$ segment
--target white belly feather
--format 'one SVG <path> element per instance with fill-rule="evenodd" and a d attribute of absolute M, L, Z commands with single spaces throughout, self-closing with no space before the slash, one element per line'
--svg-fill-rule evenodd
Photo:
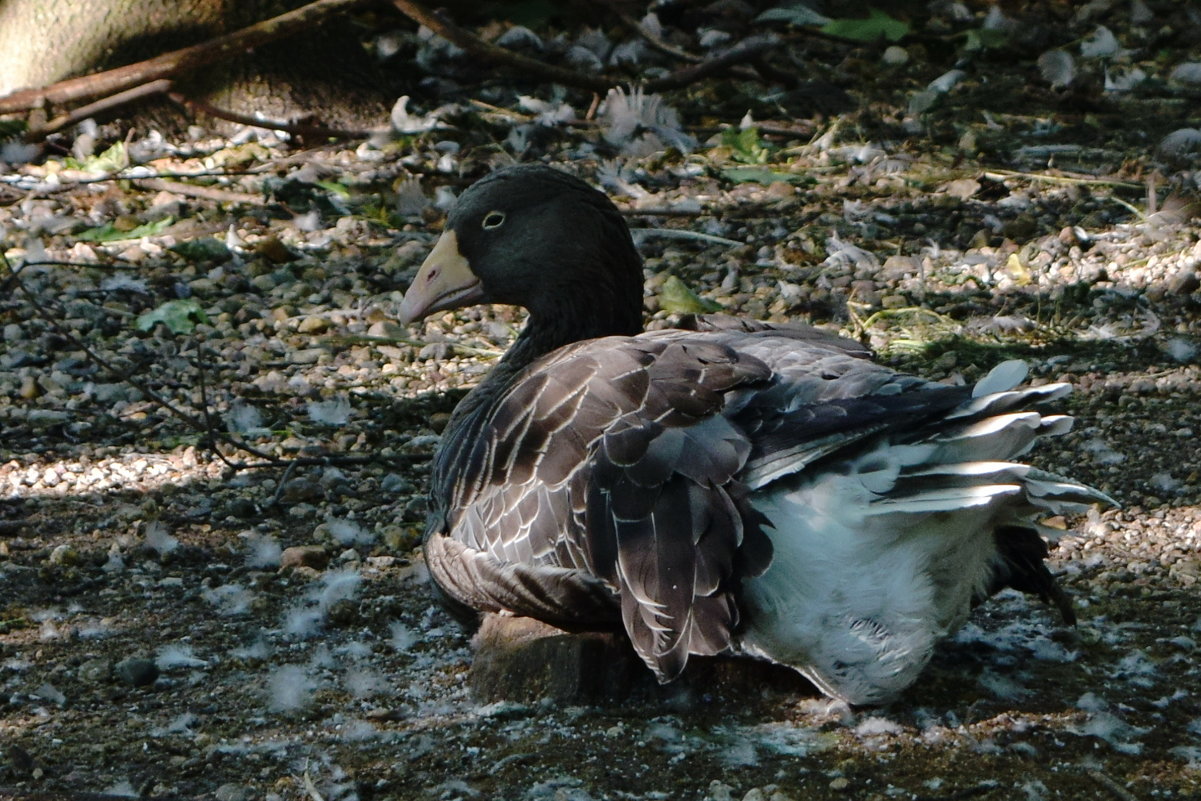
<path fill-rule="evenodd" d="M 826 693 L 855 704 L 884 702 L 912 683 L 929 660 L 936 642 L 961 626 L 970 612 L 973 597 L 983 595 L 999 553 L 993 531 L 1002 524 L 1035 527 L 1041 515 L 1081 510 L 1104 495 L 1010 460 L 1025 453 L 1038 435 L 1061 433 L 1070 426 L 1070 418 L 1007 410 L 1015 393 L 1043 401 L 1066 393 L 1066 386 L 1054 385 L 1009 392 L 1014 377 L 998 370 L 978 387 L 977 396 L 946 419 L 966 418 L 963 425 L 950 424 L 920 442 L 900 442 L 902 434 L 879 443 L 871 450 L 760 486 L 752 495 L 752 504 L 772 522 L 773 562 L 763 575 L 742 582 L 746 620 L 739 644 L 744 652 L 791 666 L 807 676 Z"/>

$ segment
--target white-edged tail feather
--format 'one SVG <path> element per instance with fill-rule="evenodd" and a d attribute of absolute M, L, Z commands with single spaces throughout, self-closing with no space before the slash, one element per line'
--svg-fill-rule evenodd
<path fill-rule="evenodd" d="M 938 419 L 914 429 L 875 434 L 839 450 L 830 449 L 818 469 L 795 464 L 791 476 L 773 464 L 774 480 L 751 496 L 751 503 L 770 520 L 774 561 L 763 575 L 743 582 L 749 621 L 741 643 L 746 652 L 795 667 L 827 693 L 853 703 L 879 703 L 915 681 L 938 640 L 962 625 L 975 601 L 996 590 L 999 565 L 1007 565 L 1009 527 L 1054 538 L 1057 533 L 1039 522 L 1050 515 L 1079 512 L 1096 503 L 1113 504 L 1107 495 L 1084 485 L 1015 461 L 1041 437 L 1065 434 L 1073 423 L 1067 415 L 1043 415 L 1037 410 L 1071 392 L 1066 383 L 1018 388 L 1027 371 L 1021 362 L 1005 362 L 976 384 L 972 397 Z M 1050 597 L 1064 598 L 1047 575 Z"/>
<path fill-rule="evenodd" d="M 1009 360 L 999 364 L 974 386 L 972 396 L 977 398 L 1014 389 L 1024 381 L 1028 374 L 1028 365 L 1020 360 Z"/>

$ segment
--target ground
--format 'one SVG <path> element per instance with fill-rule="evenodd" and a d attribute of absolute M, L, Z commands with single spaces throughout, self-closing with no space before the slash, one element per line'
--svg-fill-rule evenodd
<path fill-rule="evenodd" d="M 618 95 L 587 119 L 588 98 L 541 87 L 464 89 L 434 117 L 399 114 L 409 131 L 358 145 L 303 146 L 267 135 L 171 142 L 143 135 L 101 155 L 46 152 L 0 176 L 0 227 L 7 259 L 0 282 L 0 798 L 67 798 L 79 793 L 222 799 L 927 799 L 1180 799 L 1201 797 L 1201 597 L 1201 455 L 1201 295 L 1195 139 L 1196 84 L 1170 77 L 1197 52 L 1184 4 L 1091 3 L 1079 10 L 1048 3 L 1019 22 L 1078 62 L 1071 85 L 1054 89 L 1040 53 L 1000 39 L 994 51 L 968 51 L 956 31 L 989 31 L 985 8 L 963 19 L 934 11 L 905 50 L 788 38 L 846 110 L 799 109 L 807 100 L 741 77 L 707 82 L 642 104 L 644 128 L 622 134 Z M 761 319 L 805 319 L 869 342 L 890 365 L 943 381 L 971 381 L 1006 357 L 1027 360 L 1033 381 L 1070 381 L 1075 430 L 1036 449 L 1033 462 L 1100 487 L 1122 506 L 1051 524 L 1064 530 L 1051 563 L 1075 598 L 1080 624 L 1069 629 L 1036 600 L 1006 592 L 981 607 L 904 696 L 883 708 L 847 708 L 794 681 L 708 683 L 704 671 L 666 688 L 641 683 L 629 698 L 593 704 L 480 700 L 469 694 L 470 635 L 433 600 L 419 550 L 427 464 L 449 410 L 511 340 L 521 315 L 500 307 L 440 316 L 410 332 L 391 321 L 399 299 L 438 230 L 447 191 L 513 158 L 549 160 L 607 189 L 628 213 L 647 261 L 647 315 L 652 326 L 701 304 Z M 1101 60 L 1084 58 L 1102 24 L 1122 48 Z M 1105 85 L 1137 68 L 1148 78 L 1129 89 Z M 933 55 L 933 41 L 954 43 L 950 64 Z"/>

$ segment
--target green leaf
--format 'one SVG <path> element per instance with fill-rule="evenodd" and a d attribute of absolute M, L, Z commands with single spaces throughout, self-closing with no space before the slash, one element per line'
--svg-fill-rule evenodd
<path fill-rule="evenodd" d="M 695 293 L 675 275 L 669 275 L 664 282 L 659 292 L 658 299 L 660 308 L 669 313 L 687 314 L 692 313 L 709 313 L 721 311 L 723 307 L 713 301 L 702 298 Z"/>
<path fill-rule="evenodd" d="M 834 19 L 822 26 L 821 31 L 828 35 L 853 41 L 874 42 L 881 38 L 894 42 L 898 41 L 909 32 L 910 26 L 905 22 L 896 19 L 874 7 L 866 19 Z"/>
<path fill-rule="evenodd" d="M 335 181 L 319 180 L 316 185 L 344 199 L 349 199 L 351 195 L 350 191 L 345 185 Z"/>
<path fill-rule="evenodd" d="M 155 235 L 161 232 L 174 223 L 174 217 L 168 216 L 159 220 L 143 224 L 126 231 L 119 230 L 111 223 L 86 230 L 75 236 L 79 241 L 104 242 L 138 239 L 142 237 Z"/>
<path fill-rule="evenodd" d="M 722 131 L 721 140 L 722 145 L 731 149 L 733 158 L 737 161 L 750 164 L 763 164 L 767 162 L 770 156 L 770 151 L 761 138 L 757 127 L 745 128 L 728 128 Z"/>
<path fill-rule="evenodd" d="M 196 323 L 208 323 L 209 319 L 197 301 L 193 299 L 181 299 L 166 302 L 153 310 L 142 314 L 136 320 L 136 327 L 142 331 L 148 331 L 154 328 L 158 323 L 163 323 L 173 334 L 187 334 L 193 331 Z"/>
<path fill-rule="evenodd" d="M 96 173 L 107 173 L 119 171 L 129 166 L 129 159 L 123 142 L 117 142 L 99 155 L 95 155 L 82 160 L 78 160 L 70 157 L 64 159 L 64 165 L 69 168 Z"/>
<path fill-rule="evenodd" d="M 805 2 L 794 2 L 787 5 L 777 7 L 764 11 L 755 18 L 755 22 L 776 21 L 783 21 L 793 25 L 801 26 L 808 25 L 822 25 L 830 22 L 830 18 L 823 15 L 809 7 Z"/>
<path fill-rule="evenodd" d="M 756 183 L 767 185 L 782 181 L 795 184 L 812 182 L 812 178 L 804 175 L 766 168 L 754 167 L 735 167 L 722 170 L 722 177 L 734 183 Z"/>

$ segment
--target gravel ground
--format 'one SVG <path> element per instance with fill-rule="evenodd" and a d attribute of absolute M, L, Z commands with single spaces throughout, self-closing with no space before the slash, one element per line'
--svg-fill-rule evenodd
<path fill-rule="evenodd" d="M 390 317 L 438 227 L 437 188 L 456 190 L 498 160 L 487 118 L 392 143 L 303 150 L 267 135 L 242 141 L 132 139 L 120 170 L 52 155 L 0 175 L 0 228 L 9 264 L 0 280 L 0 789 L 0 799 L 93 793 L 221 799 L 742 799 L 1180 799 L 1201 797 L 1201 598 L 1201 455 L 1201 294 L 1196 163 L 1147 146 L 1190 121 L 1179 92 L 1054 94 L 1030 85 L 1032 62 L 990 63 L 914 127 L 905 105 L 938 71 L 922 60 L 864 91 L 859 111 L 834 123 L 763 122 L 764 165 L 703 126 L 740 120 L 747 94 L 716 104 L 702 92 L 674 98 L 698 143 L 690 156 L 621 156 L 594 126 L 558 127 L 539 155 L 607 186 L 630 212 L 647 257 L 647 312 L 653 326 L 698 300 L 678 291 L 673 275 L 705 301 L 754 318 L 811 320 L 869 341 L 889 364 L 944 381 L 971 381 L 1003 358 L 1026 358 L 1035 381 L 1070 380 L 1076 430 L 1035 452 L 1038 465 L 1083 479 L 1113 495 L 1123 507 L 1068 521 L 1053 564 L 1078 602 L 1079 627 L 1065 630 L 1037 601 L 1006 593 L 984 606 L 901 700 L 882 708 L 849 709 L 795 682 L 708 685 L 704 676 L 599 707 L 477 702 L 466 691 L 470 637 L 432 602 L 418 545 L 426 465 L 449 410 L 511 340 L 520 316 L 508 309 L 469 310 L 405 332 Z M 1081 36 L 1104 20 L 1124 44 L 1148 53 L 1145 30 L 1124 25 L 1125 4 L 1096 4 L 1114 19 L 1073 18 Z M 496 88 L 487 100 L 516 123 L 530 108 Z M 843 56 L 847 71 L 879 64 L 881 46 Z M 756 119 L 773 119 L 767 102 L 754 106 Z M 970 112 L 998 93 L 990 115 Z M 741 169 L 772 171 L 750 183 Z"/>

